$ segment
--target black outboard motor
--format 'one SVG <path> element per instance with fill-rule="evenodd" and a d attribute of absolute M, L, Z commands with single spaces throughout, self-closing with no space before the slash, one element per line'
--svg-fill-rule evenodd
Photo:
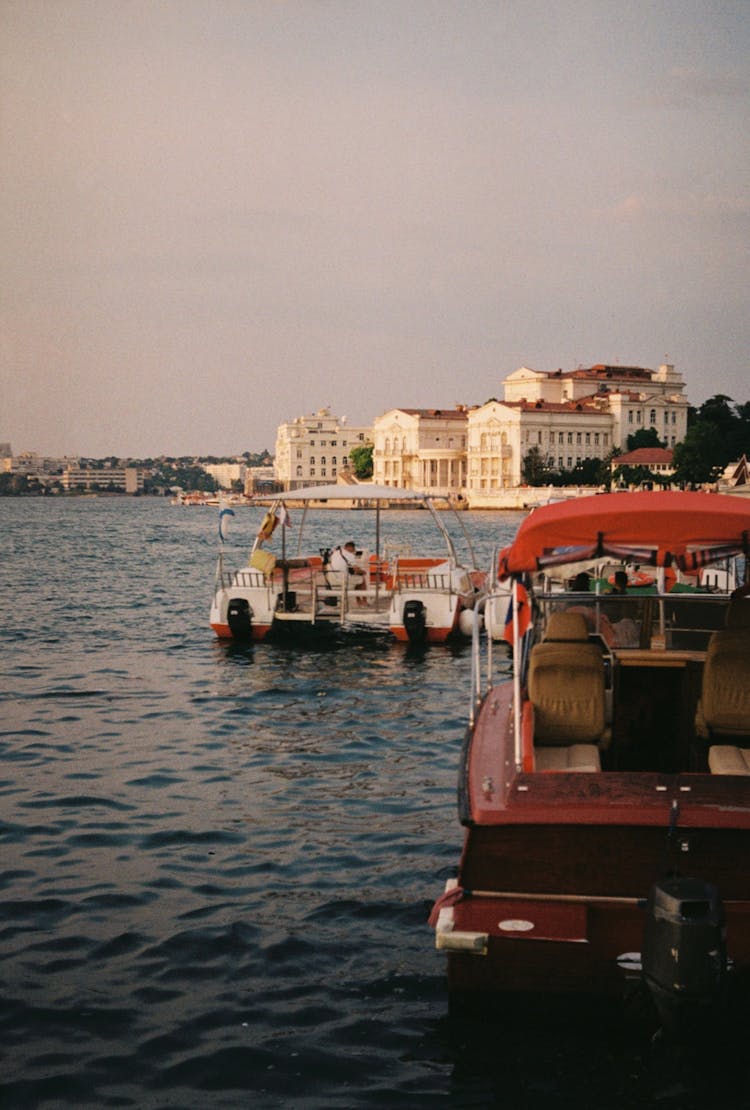
<path fill-rule="evenodd" d="M 403 613 L 403 623 L 410 642 L 420 643 L 426 640 L 426 609 L 424 604 L 421 600 L 412 599 L 405 602 Z"/>
<path fill-rule="evenodd" d="M 724 909 L 715 886 L 697 879 L 675 877 L 662 879 L 652 886 L 647 903 L 642 956 L 643 976 L 653 998 L 665 1034 L 677 1040 L 685 1040 L 699 1034 L 704 1037 L 712 1032 L 725 1006 L 727 981 L 726 933 Z"/>
<path fill-rule="evenodd" d="M 251 639 L 252 612 L 248 600 L 244 598 L 231 598 L 228 607 L 227 619 L 233 639 L 244 641 Z"/>

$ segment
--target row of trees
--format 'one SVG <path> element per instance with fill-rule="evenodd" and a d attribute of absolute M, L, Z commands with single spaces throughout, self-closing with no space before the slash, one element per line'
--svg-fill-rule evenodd
<path fill-rule="evenodd" d="M 604 485 L 609 488 L 613 484 L 636 485 L 646 483 L 695 487 L 714 482 L 720 477 L 727 465 L 743 456 L 750 457 L 750 402 L 738 404 L 726 395 L 720 394 L 712 397 L 696 408 L 690 407 L 688 414 L 688 426 L 685 439 L 674 447 L 673 461 L 674 473 L 670 475 L 650 471 L 647 467 L 612 467 L 613 460 L 622 453 L 622 449 L 614 449 L 603 459 L 586 459 L 571 470 L 557 470 L 552 468 L 539 447 L 532 448 L 523 460 L 522 475 L 524 483 L 534 486 Z M 666 447 L 654 429 L 642 429 L 627 438 L 626 448 L 628 452 L 644 447 Z"/>

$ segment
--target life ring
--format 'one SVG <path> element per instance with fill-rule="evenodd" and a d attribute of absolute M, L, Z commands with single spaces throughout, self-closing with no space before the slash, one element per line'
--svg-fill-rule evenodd
<path fill-rule="evenodd" d="M 628 587 L 636 588 L 641 587 L 645 587 L 653 585 L 655 580 L 654 577 L 649 575 L 642 571 L 635 572 L 627 572 L 628 578 Z M 615 574 L 609 576 L 607 580 L 609 584 L 613 585 L 615 581 Z"/>

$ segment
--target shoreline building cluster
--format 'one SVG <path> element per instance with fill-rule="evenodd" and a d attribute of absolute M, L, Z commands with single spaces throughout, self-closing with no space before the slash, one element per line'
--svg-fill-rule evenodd
<path fill-rule="evenodd" d="M 585 370 L 542 372 L 522 366 L 503 380 L 503 400 L 493 398 L 478 406 L 457 405 L 452 409 L 395 408 L 376 418 L 371 428 L 350 428 L 326 408 L 278 427 L 275 464 L 278 484 L 286 490 L 338 480 L 353 444 L 373 443 L 373 481 L 378 484 L 412 489 L 438 496 L 492 496 L 521 485 L 524 459 L 535 447 L 548 471 L 572 470 L 586 460 L 605 459 L 614 449 L 623 450 L 630 434 L 652 428 L 669 450 L 685 438 L 689 403 L 681 374 L 669 363 L 655 370 L 598 364 Z"/>

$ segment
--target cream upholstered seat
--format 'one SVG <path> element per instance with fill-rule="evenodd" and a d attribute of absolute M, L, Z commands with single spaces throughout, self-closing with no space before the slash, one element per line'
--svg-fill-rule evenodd
<path fill-rule="evenodd" d="M 580 612 L 562 611 L 550 616 L 544 640 L 532 649 L 529 666 L 528 683 L 529 698 L 534 708 L 534 744 L 535 766 L 537 770 L 600 770 L 599 746 L 606 733 L 604 664 L 600 648 L 589 641 L 585 618 Z"/>
<path fill-rule="evenodd" d="M 710 740 L 721 738 L 725 743 L 710 746 L 709 755 L 709 768 L 715 774 L 750 774 L 750 751 L 746 750 L 750 743 L 750 599 L 740 598 L 730 602 L 726 616 L 726 627 L 712 634 L 707 650 L 703 674 L 701 697 L 696 714 L 696 730 L 699 735 Z M 727 743 L 732 740 L 742 741 L 742 745 Z"/>

